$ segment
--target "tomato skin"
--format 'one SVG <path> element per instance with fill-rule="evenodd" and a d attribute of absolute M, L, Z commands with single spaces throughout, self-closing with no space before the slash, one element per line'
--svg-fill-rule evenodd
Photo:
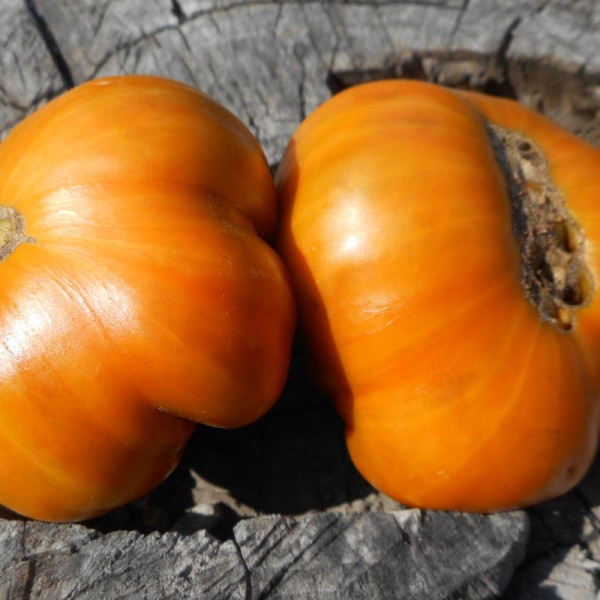
<path fill-rule="evenodd" d="M 0 266 L 0 479 L 0 502 L 15 511 L 38 519 L 60 521 L 79 520 L 95 516 L 147 493 L 170 473 L 180 458 L 195 421 L 222 427 L 240 427 L 263 415 L 278 398 L 286 379 L 296 312 L 286 272 L 274 250 L 263 240 L 273 236 L 276 223 L 275 191 L 269 169 L 257 141 L 239 120 L 211 99 L 183 84 L 153 77 L 127 76 L 93 81 L 62 95 L 17 126 L 0 146 L 0 205 L 11 206 L 23 215 L 31 242 L 20 244 Z"/>
<path fill-rule="evenodd" d="M 573 331 L 559 331 L 543 320 L 522 291 L 519 246 L 512 233 L 510 203 L 485 125 L 486 120 L 522 133 L 538 144 L 546 155 L 552 176 L 586 235 L 588 264 L 596 283 L 599 279 L 593 252 L 600 238 L 600 206 L 597 199 L 600 152 L 514 102 L 455 92 L 421 82 L 388 81 L 356 86 L 334 97 L 309 116 L 294 134 L 275 178 L 282 214 L 278 247 L 291 276 L 299 307 L 300 323 L 311 349 L 316 379 L 330 394 L 346 425 L 347 447 L 356 466 L 371 484 L 403 503 L 424 508 L 475 511 L 501 510 L 535 503 L 565 492 L 580 480 L 592 460 L 597 446 L 598 420 L 600 302 L 596 298 L 578 311 Z"/>

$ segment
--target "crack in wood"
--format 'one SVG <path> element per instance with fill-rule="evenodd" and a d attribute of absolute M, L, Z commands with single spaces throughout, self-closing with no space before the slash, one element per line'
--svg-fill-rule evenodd
<path fill-rule="evenodd" d="M 42 17 L 37 8 L 34 0 L 24 0 L 25 6 L 29 13 L 61 77 L 66 88 L 72 88 L 74 85 L 73 77 L 69 66 L 62 52 L 52 31 L 49 27 L 45 19 Z"/>
<path fill-rule="evenodd" d="M 178 0 L 171 0 L 171 6 L 173 15 L 175 16 L 180 24 L 184 23 L 186 21 L 187 17 Z"/>

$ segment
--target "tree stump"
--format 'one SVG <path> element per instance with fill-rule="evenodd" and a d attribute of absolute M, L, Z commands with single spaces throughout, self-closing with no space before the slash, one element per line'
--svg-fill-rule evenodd
<path fill-rule="evenodd" d="M 233 432 L 199 427 L 179 468 L 164 484 L 147 497 L 93 521 L 77 525 L 37 523 L 6 513 L 0 521 L 0 598 L 73 598 L 338 599 L 543 599 L 594 600 L 600 592 L 600 464 L 596 464 L 581 486 L 563 497 L 528 510 L 492 515 L 472 515 L 406 509 L 375 491 L 356 473 L 345 451 L 342 426 L 324 394 L 309 384 L 299 344 L 284 395 L 274 410 L 253 425 Z M 358 82 L 391 77 L 415 78 L 517 98 L 598 146 L 600 142 L 600 6 L 595 0 L 361 0 L 316 2 L 300 0 L 3 0 L 0 16 L 0 132 L 4 134 L 34 109 L 74 85 L 98 76 L 125 73 L 152 73 L 188 82 L 227 106 L 254 131 L 274 168 L 298 122 L 332 94 Z"/>

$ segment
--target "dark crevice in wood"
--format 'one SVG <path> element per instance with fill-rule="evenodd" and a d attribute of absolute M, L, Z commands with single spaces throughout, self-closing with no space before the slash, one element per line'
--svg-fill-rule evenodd
<path fill-rule="evenodd" d="M 25 5 L 54 63 L 63 81 L 64 85 L 68 88 L 74 87 L 74 80 L 69 66 L 60 48 L 54 35 L 48 25 L 46 21 L 41 15 L 37 9 L 34 0 L 24 0 Z"/>
<path fill-rule="evenodd" d="M 493 89 L 489 86 L 483 90 L 485 93 L 512 98 L 516 98 L 517 94 L 510 80 L 509 73 L 508 51 L 512 42 L 515 31 L 523 19 L 520 17 L 513 20 L 505 32 L 496 54 L 496 63 L 500 72 L 497 91 Z"/>
<path fill-rule="evenodd" d="M 232 532 L 232 534 L 230 539 L 233 545 L 233 546 L 242 566 L 244 573 L 244 583 L 245 587 L 244 596 L 244 600 L 252 600 L 255 596 L 252 590 L 252 574 L 250 569 L 245 559 L 241 547 Z"/>
<path fill-rule="evenodd" d="M 179 23 L 182 24 L 187 21 L 187 17 L 178 0 L 171 0 L 171 10 L 172 14 L 176 17 Z"/>

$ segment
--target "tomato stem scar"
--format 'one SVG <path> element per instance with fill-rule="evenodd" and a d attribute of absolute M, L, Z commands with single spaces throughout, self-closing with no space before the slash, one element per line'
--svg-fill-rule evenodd
<path fill-rule="evenodd" d="M 504 178 L 511 207 L 513 233 L 518 242 L 521 256 L 521 279 L 525 297 L 537 310 L 544 321 L 563 331 L 571 330 L 574 325 L 576 311 L 591 302 L 594 290 L 594 280 L 586 262 L 585 239 L 581 227 L 567 209 L 565 197 L 552 180 L 549 164 L 542 150 L 531 140 L 518 133 L 493 124 L 488 124 L 487 130 L 492 143 L 496 159 Z"/>
<path fill-rule="evenodd" d="M 14 251 L 18 246 L 24 243 L 35 243 L 35 239 L 26 234 L 26 225 L 24 216 L 16 209 L 10 206 L 0 206 L 0 262 L 6 260 Z"/>

